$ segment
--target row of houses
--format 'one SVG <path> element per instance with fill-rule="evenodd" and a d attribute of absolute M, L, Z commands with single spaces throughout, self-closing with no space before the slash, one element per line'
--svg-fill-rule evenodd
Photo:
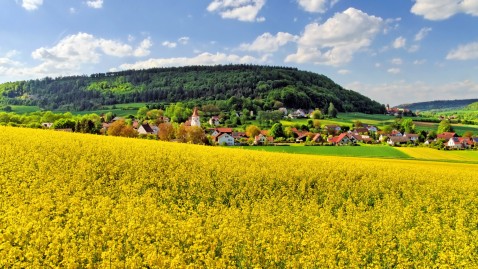
<path fill-rule="evenodd" d="M 441 140 L 444 141 L 445 147 L 449 148 L 450 149 L 467 149 L 472 147 L 473 145 L 478 144 L 478 137 L 462 137 L 458 136 L 455 132 L 445 132 L 441 134 L 438 134 L 436 139 L 432 140 L 425 141 L 424 145 L 428 145 L 435 141 Z"/>

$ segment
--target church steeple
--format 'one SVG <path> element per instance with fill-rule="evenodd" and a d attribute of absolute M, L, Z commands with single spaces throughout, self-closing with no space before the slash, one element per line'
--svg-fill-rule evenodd
<path fill-rule="evenodd" d="M 193 113 L 191 117 L 191 126 L 199 126 L 200 128 L 200 120 L 198 111 L 197 107 L 194 107 Z"/>

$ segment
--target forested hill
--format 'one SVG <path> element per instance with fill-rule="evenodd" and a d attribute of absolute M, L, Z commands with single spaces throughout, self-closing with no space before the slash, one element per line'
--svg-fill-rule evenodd
<path fill-rule="evenodd" d="M 475 102 L 478 102 L 478 99 L 463 99 L 461 100 L 441 100 L 425 102 L 422 102 L 407 104 L 400 105 L 399 107 L 409 109 L 413 111 L 417 111 L 438 110 L 461 109 Z"/>
<path fill-rule="evenodd" d="M 280 105 L 292 108 L 326 108 L 331 101 L 339 111 L 373 113 L 381 113 L 385 110 L 384 106 L 354 91 L 345 89 L 324 75 L 298 70 L 293 68 L 247 65 L 221 65 L 217 66 L 196 66 L 169 68 L 156 68 L 144 70 L 134 70 L 94 74 L 90 76 L 81 76 L 53 78 L 5 83 L 0 85 L 1 102 L 8 104 L 37 105 L 44 109 L 53 110 L 83 110 L 96 109 L 106 105 L 137 102 L 159 103 L 184 102 L 192 102 L 198 105 L 209 103 L 219 103 L 231 105 L 236 109 L 249 108 L 272 109 Z"/>

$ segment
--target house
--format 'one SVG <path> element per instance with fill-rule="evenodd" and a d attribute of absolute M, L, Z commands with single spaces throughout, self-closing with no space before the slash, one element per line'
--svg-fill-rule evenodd
<path fill-rule="evenodd" d="M 390 133 L 390 136 L 403 136 L 403 134 L 399 131 L 395 129 Z"/>
<path fill-rule="evenodd" d="M 220 123 L 219 116 L 213 116 L 209 119 L 208 123 L 212 126 L 216 126 L 220 125 Z"/>
<path fill-rule="evenodd" d="M 123 119 L 124 118 L 120 117 L 117 116 L 115 117 L 110 121 L 113 122 Z"/>
<path fill-rule="evenodd" d="M 403 136 L 392 136 L 388 138 L 387 143 L 392 146 L 400 145 L 401 144 L 405 144 L 409 142 L 411 140 L 407 137 Z"/>
<path fill-rule="evenodd" d="M 280 107 L 278 110 L 282 112 L 285 118 L 287 116 L 288 112 L 287 108 L 283 107 Z"/>
<path fill-rule="evenodd" d="M 361 135 L 361 141 L 358 141 L 366 144 L 371 144 L 373 143 L 373 139 L 366 135 Z"/>
<path fill-rule="evenodd" d="M 142 124 L 138 129 L 137 132 L 140 134 L 154 134 L 154 131 L 152 127 L 147 123 L 146 124 Z"/>
<path fill-rule="evenodd" d="M 51 128 L 53 125 L 53 123 L 49 122 L 44 122 L 46 123 L 41 123 L 41 126 L 44 128 Z"/>
<path fill-rule="evenodd" d="M 467 148 L 472 145 L 467 144 L 471 141 L 470 140 L 462 137 L 451 137 L 446 144 L 446 147 L 453 149 L 462 149 Z"/>
<path fill-rule="evenodd" d="M 273 137 L 269 136 L 267 136 L 261 133 L 262 134 L 258 134 L 260 135 L 255 136 L 254 140 L 254 144 L 257 145 L 263 145 L 267 143 L 273 143 L 274 140 Z"/>
<path fill-rule="evenodd" d="M 307 116 L 306 112 L 302 109 L 299 109 L 295 111 L 292 114 L 292 116 L 295 118 L 303 118 L 307 117 Z"/>
<path fill-rule="evenodd" d="M 335 145 L 343 145 L 356 142 L 356 140 L 354 137 L 352 140 L 350 136 L 349 138 L 349 134 L 345 133 L 343 133 L 338 136 L 332 137 L 328 139 L 328 143 L 329 142 Z"/>
<path fill-rule="evenodd" d="M 302 134 L 296 138 L 296 141 L 299 142 L 303 142 L 307 141 L 307 137 L 309 137 L 309 135 L 313 134 L 309 132 L 302 132 L 304 133 L 300 133 Z"/>
<path fill-rule="evenodd" d="M 442 139 L 446 141 L 448 141 L 453 137 L 458 137 L 458 135 L 456 133 L 452 132 L 443 132 L 445 133 L 437 134 L 437 138 L 436 138 L 437 140 Z"/>
<path fill-rule="evenodd" d="M 355 128 L 352 132 L 356 134 L 366 134 L 370 131 L 367 128 L 363 127 L 357 127 L 359 128 Z"/>
<path fill-rule="evenodd" d="M 337 125 L 325 125 L 324 128 L 327 132 L 327 133 L 334 134 L 339 133 L 341 131 L 341 127 Z"/>
<path fill-rule="evenodd" d="M 311 141 L 315 143 L 319 143 L 324 142 L 323 139 L 322 135 L 319 133 L 317 134 L 313 137 Z"/>
<path fill-rule="evenodd" d="M 232 132 L 232 136 L 236 142 L 237 143 L 242 143 L 243 138 L 244 139 L 247 139 L 248 138 L 245 132 Z"/>
<path fill-rule="evenodd" d="M 474 137 L 470 139 L 474 142 L 473 143 L 477 144 L 478 142 L 478 137 Z"/>
<path fill-rule="evenodd" d="M 221 133 L 216 136 L 213 136 L 215 142 L 220 145 L 234 146 L 235 142 L 235 140 L 233 136 L 227 133 Z"/>
<path fill-rule="evenodd" d="M 418 142 L 419 135 L 417 134 L 405 134 L 402 136 L 409 138 L 409 140 L 415 143 Z"/>
<path fill-rule="evenodd" d="M 217 136 L 217 135 L 222 133 L 226 133 L 232 136 L 233 130 L 232 128 L 214 128 L 210 129 L 212 133 L 211 132 L 211 136 Z"/>
<path fill-rule="evenodd" d="M 375 134 L 378 130 L 378 128 L 374 126 L 370 125 L 365 125 L 367 124 L 363 125 L 363 127 L 368 128 L 366 129 L 370 132 L 374 132 Z"/>

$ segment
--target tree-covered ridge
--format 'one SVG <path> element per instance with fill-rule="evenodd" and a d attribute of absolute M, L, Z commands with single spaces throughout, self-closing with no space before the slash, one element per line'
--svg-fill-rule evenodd
<path fill-rule="evenodd" d="M 199 104 L 213 103 L 219 101 L 229 101 L 235 105 L 235 109 L 247 108 L 252 110 L 254 105 L 259 109 L 268 110 L 281 105 L 293 108 L 325 108 L 332 102 L 339 111 L 350 112 L 379 113 L 384 112 L 384 107 L 371 99 L 351 90 L 344 89 L 326 76 L 293 68 L 249 65 L 220 65 L 216 66 L 199 66 L 160 68 L 94 74 L 90 76 L 76 76 L 24 81 L 0 84 L 0 93 L 5 104 L 37 105 L 45 109 L 80 110 L 94 109 L 106 105 L 136 102 L 150 102 L 167 103 L 183 101 L 193 101 Z"/>
<path fill-rule="evenodd" d="M 439 100 L 426 102 L 422 102 L 407 104 L 400 105 L 397 107 L 405 108 L 409 109 L 413 111 L 417 111 L 438 110 L 461 109 L 475 102 L 478 102 L 478 99 L 464 99 L 460 100 Z"/>

